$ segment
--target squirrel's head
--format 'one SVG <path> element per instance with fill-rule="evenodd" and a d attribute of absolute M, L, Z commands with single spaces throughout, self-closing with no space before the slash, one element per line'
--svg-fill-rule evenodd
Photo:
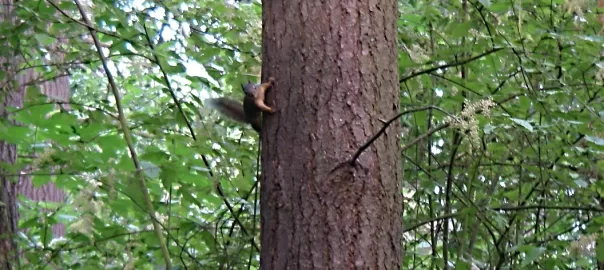
<path fill-rule="evenodd" d="M 245 95 L 252 96 L 253 96 L 256 88 L 256 85 L 252 83 L 252 82 L 248 80 L 248 83 L 244 85 L 245 84 L 240 85 L 242 86 L 242 89 L 245 94 Z"/>

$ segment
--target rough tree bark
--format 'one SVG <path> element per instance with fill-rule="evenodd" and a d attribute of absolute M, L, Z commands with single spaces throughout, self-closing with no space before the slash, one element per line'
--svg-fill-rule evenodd
<path fill-rule="evenodd" d="M 261 220 L 261 269 L 401 269 L 402 206 L 401 185 L 402 177 L 399 146 L 400 124 L 394 124 L 376 141 L 360 155 L 354 164 L 346 163 L 334 170 L 337 165 L 347 160 L 374 134 L 383 126 L 383 121 L 399 113 L 399 91 L 396 36 L 397 2 L 393 0 L 353 1 L 328 0 L 322 1 L 263 1 L 263 82 L 270 76 L 276 77 L 276 86 L 268 93 L 267 102 L 278 110 L 276 114 L 265 117 L 262 137 Z"/>

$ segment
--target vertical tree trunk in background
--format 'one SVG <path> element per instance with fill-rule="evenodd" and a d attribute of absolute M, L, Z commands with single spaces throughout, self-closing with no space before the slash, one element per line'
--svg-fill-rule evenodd
<path fill-rule="evenodd" d="M 399 90 L 396 37 L 397 2 L 393 0 L 357 1 L 328 0 L 324 1 L 263 1 L 263 82 L 270 76 L 276 77 L 276 85 L 268 94 L 268 104 L 276 108 L 277 114 L 265 116 L 262 140 L 261 214 L 262 218 L 262 232 L 261 269 L 400 269 L 402 257 L 402 206 L 401 185 L 402 177 L 399 139 L 400 127 L 398 121 L 358 157 L 354 166 L 348 163 L 335 170 L 336 166 L 350 158 L 365 142 L 383 126 L 383 122 L 399 113 Z"/>
<path fill-rule="evenodd" d="M 0 269 L 11 269 L 12 263 L 16 262 L 17 255 L 15 242 L 13 240 L 13 236 L 17 231 L 18 216 L 16 199 L 17 197 L 17 185 L 19 177 L 14 175 L 14 173 L 0 168 Z M 14 91 L 7 87 L 8 91 L 2 91 L 2 99 L 0 110 L 0 117 L 6 118 L 6 107 L 19 106 L 23 100 L 23 91 Z M 0 162 L 4 164 L 14 164 L 16 160 L 17 152 L 16 146 L 0 140 Z M 7 59 L 0 57 L 0 65 L 7 64 Z M 4 79 L 0 83 L 5 83 Z"/>
<path fill-rule="evenodd" d="M 14 176 L 14 172 L 7 171 L 0 166 L 0 269 L 13 269 L 18 257 L 16 244 L 13 240 L 13 236 L 17 231 L 18 214 L 16 201 L 18 177 Z M 10 82 L 16 79 L 15 71 L 17 67 L 17 58 L 7 54 L 8 50 L 4 50 L 4 53 L 0 54 L 0 67 L 5 72 L 4 77 L 0 82 L 2 86 L 0 94 L 0 117 L 7 119 L 6 107 L 21 106 L 23 102 L 23 96 L 24 92 L 22 88 L 14 87 L 17 83 Z M 17 155 L 17 147 L 4 141 L 0 141 L 0 162 L 7 165 L 15 163 Z M 4 21 L 8 20 L 14 21 L 10 14 L 12 9 L 12 0 L 0 0 L 1 7 L 0 12 L 0 19 Z M 8 40 L 1 38 L 3 47 L 8 49 Z"/>
<path fill-rule="evenodd" d="M 598 255 L 597 252 L 599 250 L 600 250 L 601 245 L 604 245 L 604 241 L 602 238 L 604 237 L 598 237 L 598 239 L 596 239 L 596 257 Z M 603 259 L 600 257 L 598 257 L 597 260 L 597 264 L 598 270 L 604 270 L 604 259 Z M 602 209 L 604 209 L 604 197 L 601 197 L 601 196 L 597 199 L 599 200 L 599 204 Z M 597 175 L 598 179 L 600 176 L 601 175 Z M 601 234 L 604 232 L 598 232 Z"/>
<path fill-rule="evenodd" d="M 11 265 L 15 262 L 17 257 L 16 250 L 16 244 L 13 240 L 13 236 L 17 231 L 18 216 L 16 199 L 17 197 L 17 185 L 19 177 L 14 175 L 14 173 L 0 168 L 0 269 L 12 269 Z M 2 92 L 2 102 L 0 110 L 1 117 L 6 118 L 6 107 L 18 106 L 23 101 L 23 91 L 16 91 L 11 90 Z M 14 164 L 16 160 L 17 152 L 16 146 L 0 140 L 0 162 L 4 164 Z M 0 65 L 6 64 L 6 59 L 0 57 Z"/>
<path fill-rule="evenodd" d="M 22 194 L 32 200 L 43 202 L 63 202 L 65 198 L 64 192 L 57 187 L 53 181 L 39 187 L 34 187 L 30 177 L 22 177 L 18 186 L 18 193 Z M 50 100 L 68 102 L 70 98 L 69 77 L 67 76 L 60 76 L 52 80 L 40 84 L 40 90 L 44 95 L 48 96 Z M 65 224 L 54 224 L 52 230 L 54 237 L 60 237 L 64 235 L 65 228 Z M 55 50 L 52 54 L 52 61 L 58 63 L 62 62 L 64 58 L 64 54 Z M 57 37 L 57 43 L 52 46 L 55 49 L 59 47 L 59 43 L 67 43 L 66 39 Z M 31 73 L 35 74 L 32 69 L 28 69 L 23 72 L 26 73 Z M 64 104 L 61 106 L 65 109 L 70 109 L 69 104 Z M 31 168 L 29 173 L 35 173 L 36 168 Z M 23 83 L 31 83 L 31 79 L 30 81 L 26 81 Z"/>
<path fill-rule="evenodd" d="M 4 205 L 0 205 L 0 268 L 5 269 L 11 269 L 17 261 L 16 247 L 12 237 L 17 230 L 18 215 L 16 197 L 18 192 L 34 200 L 41 201 L 51 201 L 60 202 L 64 200 L 65 194 L 52 182 L 38 188 L 34 188 L 31 182 L 31 177 L 27 176 L 16 177 L 14 171 L 10 172 L 0 169 L 0 201 Z M 26 87 L 40 79 L 33 69 L 27 69 L 16 74 L 15 71 L 19 68 L 20 58 L 15 55 L 10 55 L 11 49 L 7 49 L 0 56 L 0 65 L 5 72 L 5 77 L 0 82 L 3 87 L 1 92 L 0 117 L 7 118 L 6 107 L 22 107 Z M 69 81 L 67 76 L 60 77 L 40 84 L 41 91 L 54 100 L 69 101 Z M 17 156 L 17 150 L 16 146 L 0 140 L 0 162 L 7 164 L 14 164 Z M 0 14 L 0 20 L 14 20 L 10 13 L 13 9 L 12 0 L 0 0 L 2 7 Z M 55 224 L 52 229 L 55 236 L 62 236 L 64 232 L 64 224 Z M 63 59 L 62 53 L 54 52 L 52 61 L 59 62 Z M 4 43 L 5 48 L 10 48 L 9 43 Z M 65 42 L 59 38 L 60 41 Z"/>
<path fill-rule="evenodd" d="M 66 72 L 51 80 L 45 80 L 41 83 L 36 83 L 36 81 L 42 81 L 40 78 L 41 75 L 36 73 L 33 69 L 26 69 L 19 74 L 20 78 L 20 87 L 25 88 L 27 84 L 37 84 L 40 88 L 40 92 L 47 96 L 49 100 L 55 101 L 68 102 L 70 98 L 69 78 Z M 65 198 L 64 192 L 57 187 L 52 181 L 39 187 L 34 187 L 30 176 L 25 175 L 21 177 L 17 188 L 19 193 L 32 200 L 42 202 L 63 202 Z M 64 59 L 64 53 L 60 51 L 59 45 L 69 42 L 65 37 L 56 37 L 57 43 L 50 45 L 51 62 L 56 63 L 61 63 Z M 52 226 L 53 237 L 60 237 L 64 235 L 65 228 L 65 224 L 56 224 Z M 35 173 L 37 168 L 26 168 L 27 170 L 23 173 Z M 65 109 L 71 109 L 67 103 L 60 105 Z M 62 16 L 58 11 L 56 16 Z M 41 3 L 48 6 L 48 3 Z M 49 22 L 48 27 L 52 24 Z"/>

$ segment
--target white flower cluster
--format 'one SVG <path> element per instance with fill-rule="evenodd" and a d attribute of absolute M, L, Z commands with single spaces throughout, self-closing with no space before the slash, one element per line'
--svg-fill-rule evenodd
<path fill-rule="evenodd" d="M 584 235 L 580 235 L 579 238 L 571 243 L 568 250 L 572 254 L 576 256 L 593 256 L 595 249 L 595 242 L 599 236 L 596 232 L 592 234 Z"/>
<path fill-rule="evenodd" d="M 91 185 L 86 188 L 81 189 L 79 193 L 74 197 L 73 204 L 74 209 L 80 213 L 81 213 L 81 217 L 75 222 L 70 225 L 68 229 L 76 231 L 83 234 L 91 236 L 93 226 L 93 222 L 95 214 L 99 213 L 103 206 L 102 201 L 94 199 L 94 186 Z"/>
<path fill-rule="evenodd" d="M 459 129 L 463 131 L 468 131 L 469 136 L 471 141 L 477 143 L 480 141 L 479 130 L 479 124 L 476 118 L 477 113 L 481 113 L 488 117 L 490 113 L 490 109 L 496 105 L 491 96 L 488 98 L 483 100 L 479 100 L 474 102 L 470 102 L 467 100 L 464 101 L 465 107 L 459 116 L 449 116 L 444 120 L 451 125 L 451 127 Z"/>
<path fill-rule="evenodd" d="M 602 63 L 598 63 L 596 66 L 598 67 L 598 69 L 595 75 L 596 80 L 600 82 L 603 81 L 604 81 L 604 70 L 603 66 L 604 66 Z"/>
<path fill-rule="evenodd" d="M 414 43 L 411 47 L 407 47 L 404 43 L 403 46 L 407 51 L 412 61 L 416 63 L 422 63 L 430 59 L 430 58 L 427 54 L 426 50 L 420 46 Z"/>

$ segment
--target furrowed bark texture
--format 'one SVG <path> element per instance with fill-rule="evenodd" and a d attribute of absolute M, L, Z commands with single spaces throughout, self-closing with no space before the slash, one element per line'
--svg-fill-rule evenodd
<path fill-rule="evenodd" d="M 376 141 L 360 155 L 354 166 L 348 164 L 332 171 L 339 164 L 347 160 L 374 134 L 383 126 L 382 120 L 386 120 L 399 113 L 399 90 L 396 39 L 397 8 L 395 0 L 353 1 L 328 0 L 322 1 L 263 1 L 263 82 L 271 76 L 276 78 L 276 84 L 267 96 L 268 104 L 278 111 L 272 115 L 265 115 L 262 138 L 261 214 L 262 218 L 261 245 L 261 269 L 401 269 L 402 212 L 400 148 L 399 144 L 400 124 L 394 124 Z"/>

